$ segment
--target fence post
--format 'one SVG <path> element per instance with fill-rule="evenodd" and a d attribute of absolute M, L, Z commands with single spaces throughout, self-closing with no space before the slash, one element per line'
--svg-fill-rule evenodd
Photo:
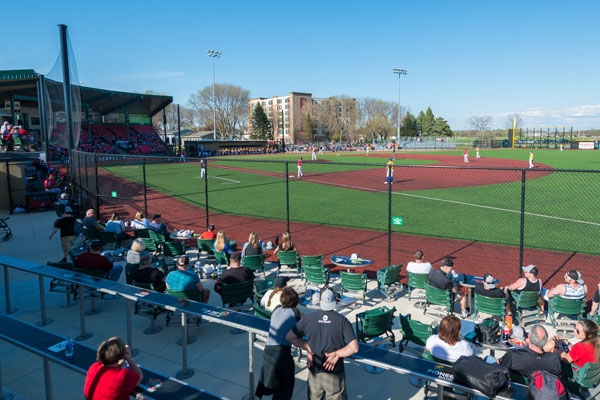
<path fill-rule="evenodd" d="M 392 188 L 393 175 L 391 175 L 392 171 L 387 171 L 390 172 L 390 180 L 388 183 L 388 262 L 388 266 L 392 265 L 391 260 L 391 231 L 392 227 L 391 223 L 392 217 L 392 193 L 391 186 Z"/>
<path fill-rule="evenodd" d="M 290 225 L 289 204 L 289 163 L 285 161 L 285 170 L 286 192 L 286 232 L 290 233 Z"/>
<path fill-rule="evenodd" d="M 208 179 L 207 181 L 208 175 L 208 164 L 205 158 L 204 161 L 204 165 L 205 173 L 204 171 L 205 199 L 206 220 L 206 228 L 208 231 L 209 223 L 209 206 L 208 185 Z"/>
<path fill-rule="evenodd" d="M 12 208 L 13 201 L 12 196 L 11 179 L 10 166 L 8 161 L 6 161 L 5 166 L 6 166 L 7 182 L 8 195 L 9 203 L 9 215 L 13 215 L 13 206 Z M 25 208 L 29 205 L 25 204 Z"/>
<path fill-rule="evenodd" d="M 521 214 L 520 225 L 520 247 L 519 252 L 520 250 L 519 267 L 519 278 L 523 277 L 522 276 L 522 267 L 524 260 L 524 225 L 525 203 L 525 199 L 526 177 L 526 169 L 524 168 L 522 169 L 521 186 L 521 211 L 520 216 Z"/>
<path fill-rule="evenodd" d="M 98 160 L 97 153 L 94 153 L 94 158 L 95 178 L 95 187 L 96 207 L 96 215 L 99 219 L 100 213 L 100 199 L 99 192 L 98 171 Z"/>
<path fill-rule="evenodd" d="M 82 166 L 81 159 L 81 153 L 77 152 L 76 151 L 77 157 L 77 170 L 79 176 L 78 183 L 79 184 L 75 186 L 78 188 L 78 199 L 81 205 L 83 205 L 83 195 L 84 197 L 83 190 L 83 181 L 81 175 L 81 169 L 82 171 L 81 164 Z M 74 179 L 77 180 L 77 179 L 74 175 Z M 87 205 L 87 201 L 86 199 L 86 203 Z M 99 214 L 97 217 L 99 218 Z M 73 152 L 70 153 L 73 154 Z"/>
<path fill-rule="evenodd" d="M 88 160 L 87 154 L 84 154 L 84 164 L 86 180 L 86 185 L 87 209 L 91 208 L 90 205 L 91 200 L 90 197 L 89 179 Z M 99 214 L 97 215 L 98 219 L 100 218 Z"/>
<path fill-rule="evenodd" d="M 147 200 L 147 194 L 146 173 L 146 157 L 142 157 L 143 175 L 143 183 L 144 203 L 144 216 L 148 217 Z"/>

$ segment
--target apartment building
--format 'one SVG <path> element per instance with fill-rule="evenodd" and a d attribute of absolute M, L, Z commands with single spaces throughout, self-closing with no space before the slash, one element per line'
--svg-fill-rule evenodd
<path fill-rule="evenodd" d="M 304 132 L 306 120 L 306 114 L 310 113 L 313 126 L 315 130 L 315 139 L 320 140 L 326 140 L 324 133 L 324 123 L 322 123 L 320 110 L 323 102 L 328 99 L 313 98 L 311 93 L 294 92 L 290 92 L 288 96 L 279 97 L 275 96 L 268 98 L 256 98 L 248 100 L 248 132 L 252 131 L 252 116 L 255 106 L 260 103 L 271 123 L 274 139 L 278 141 L 284 139 L 286 144 L 295 144 L 307 141 Z M 340 101 L 335 108 L 339 114 L 345 118 L 350 115 L 354 115 L 354 112 L 346 112 L 355 106 L 355 100 L 350 98 L 350 101 Z"/>

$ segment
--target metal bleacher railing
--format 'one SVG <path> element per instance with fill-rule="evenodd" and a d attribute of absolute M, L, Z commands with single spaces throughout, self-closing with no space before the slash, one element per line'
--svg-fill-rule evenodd
<path fill-rule="evenodd" d="M 10 300 L 10 291 L 9 268 L 37 275 L 39 279 L 41 326 L 48 324 L 45 301 L 44 278 L 59 279 L 79 286 L 93 289 L 106 294 L 123 297 L 126 301 L 127 344 L 133 348 L 131 330 L 131 302 L 141 301 L 163 307 L 168 310 L 181 312 L 182 339 L 182 370 L 176 375 L 181 380 L 194 374 L 187 364 L 187 315 L 198 316 L 208 321 L 239 329 L 248 333 L 248 350 L 249 398 L 254 398 L 254 349 L 257 335 L 264 337 L 268 335 L 269 321 L 255 316 L 192 301 L 182 303 L 175 297 L 151 291 L 141 291 L 139 288 L 62 269 L 34 263 L 0 255 L 0 263 L 4 270 L 5 302 L 5 314 L 14 313 Z M 353 357 L 355 361 L 438 384 L 438 395 L 440 399 L 444 397 L 444 388 L 451 388 L 477 395 L 482 395 L 479 391 L 453 382 L 454 376 L 452 367 L 434 362 L 361 343 L 358 353 Z M 89 336 L 85 329 L 85 299 L 80 296 L 80 317 L 81 335 L 76 339 L 83 340 Z M 527 390 L 525 386 L 513 383 L 514 398 L 525 399 Z M 165 385 L 152 393 L 147 397 L 159 399 L 169 395 L 169 386 Z M 29 350 L 43 357 L 46 369 L 48 361 L 62 362 L 34 349 Z M 28 346 L 13 337 L 10 342 L 24 348 Z M 46 374 L 46 384 L 51 387 L 50 374 Z M 7 340 L 1 333 L 0 338 Z"/>

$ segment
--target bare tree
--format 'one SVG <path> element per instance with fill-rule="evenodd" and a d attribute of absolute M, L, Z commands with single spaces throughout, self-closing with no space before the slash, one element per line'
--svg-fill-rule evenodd
<path fill-rule="evenodd" d="M 398 112 L 397 103 L 374 98 L 362 98 L 357 101 L 357 124 L 358 133 L 366 139 L 370 140 L 379 136 L 386 138 L 394 136 L 394 132 L 397 127 L 397 118 Z M 403 108 L 405 113 L 406 108 Z"/>
<path fill-rule="evenodd" d="M 356 108 L 356 100 L 347 96 L 337 96 L 328 98 L 323 100 L 317 105 L 311 105 L 307 110 L 311 116 L 327 133 L 330 139 L 337 136 L 344 140 L 348 140 L 352 141 L 356 136 L 356 119 L 357 115 Z"/>
<path fill-rule="evenodd" d="M 487 130 L 488 130 L 490 124 L 492 120 L 492 116 L 471 116 L 468 121 L 470 126 L 476 131 L 477 131 L 478 135 L 481 136 L 481 132 Z"/>
<path fill-rule="evenodd" d="M 237 133 L 245 128 L 247 114 L 247 104 L 250 92 L 242 87 L 229 84 L 215 84 L 216 129 L 220 132 L 221 140 L 228 136 L 232 137 Z M 207 86 L 193 95 L 188 100 L 188 105 L 193 111 L 195 115 L 194 120 L 199 121 L 201 125 L 209 126 L 213 126 L 213 107 L 212 86 Z"/>
<path fill-rule="evenodd" d="M 513 114 L 508 114 L 506 117 L 506 123 L 505 125 L 507 129 L 512 129 L 514 125 L 514 124 L 516 120 L 516 128 L 521 128 L 523 123 L 523 121 L 521 115 L 517 113 L 511 113 Z"/>

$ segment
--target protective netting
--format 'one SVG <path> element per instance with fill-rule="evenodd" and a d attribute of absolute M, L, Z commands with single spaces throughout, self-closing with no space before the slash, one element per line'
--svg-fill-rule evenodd
<path fill-rule="evenodd" d="M 50 71 L 46 75 L 45 82 L 46 104 L 46 124 L 49 134 L 49 144 L 52 149 L 51 154 L 51 159 L 59 159 L 64 157 L 70 143 L 67 126 L 66 106 L 63 75 L 63 69 L 62 54 L 59 52 L 56 62 Z M 67 36 L 67 43 L 69 64 L 71 103 L 73 140 L 72 144 L 75 149 L 79 141 L 82 120 L 80 83 L 74 55 L 68 35 Z"/>

